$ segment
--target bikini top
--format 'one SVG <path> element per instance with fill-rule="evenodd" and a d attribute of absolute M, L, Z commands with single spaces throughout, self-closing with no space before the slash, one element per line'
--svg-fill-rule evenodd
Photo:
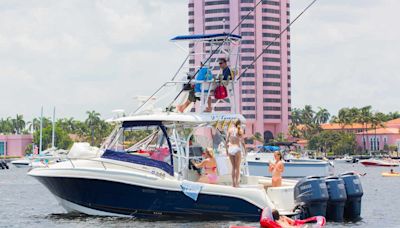
<path fill-rule="evenodd" d="M 206 166 L 202 167 L 206 170 L 209 170 L 216 171 L 217 166 L 216 168 L 216 166 L 209 167 Z"/>
<path fill-rule="evenodd" d="M 238 135 L 238 129 L 235 127 L 234 127 L 231 133 L 232 138 L 233 137 L 237 137 Z"/>
<path fill-rule="evenodd" d="M 212 167 L 206 167 L 205 165 L 204 169 L 207 170 L 217 171 L 216 170 L 217 167 L 216 166 Z"/>

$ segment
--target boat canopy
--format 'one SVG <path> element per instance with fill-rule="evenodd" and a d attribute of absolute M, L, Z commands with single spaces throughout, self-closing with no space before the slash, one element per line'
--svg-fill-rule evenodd
<path fill-rule="evenodd" d="M 262 149 L 268 151 L 273 151 L 271 152 L 278 151 L 280 150 L 280 147 L 278 146 L 265 146 L 259 145 L 261 146 L 257 146 L 257 148 Z"/>
<path fill-rule="evenodd" d="M 196 124 L 207 123 L 213 123 L 221 121 L 240 120 L 244 125 L 245 119 L 241 114 L 219 113 L 203 113 L 199 114 L 195 113 L 175 113 L 162 112 L 146 115 L 134 115 L 126 117 L 119 118 L 114 121 L 118 122 L 127 123 L 127 122 L 146 121 L 160 121 L 165 122 L 186 123 Z"/>
<path fill-rule="evenodd" d="M 184 35 L 180 35 L 175 37 L 170 40 L 173 41 L 205 41 L 222 40 L 228 38 L 234 40 L 240 40 L 242 37 L 239 35 L 228 33 L 219 33 L 217 34 L 202 34 Z"/>
<path fill-rule="evenodd" d="M 173 166 L 173 149 L 165 126 L 159 121 L 152 120 L 154 121 L 129 121 L 123 122 L 123 124 L 112 138 L 105 151 L 102 156 L 102 158 L 127 162 L 158 168 L 172 176 L 174 175 Z"/>

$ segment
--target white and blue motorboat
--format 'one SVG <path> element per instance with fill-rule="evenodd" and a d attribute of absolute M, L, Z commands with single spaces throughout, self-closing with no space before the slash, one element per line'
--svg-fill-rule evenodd
<path fill-rule="evenodd" d="M 272 187 L 271 178 L 247 176 L 245 164 L 242 169 L 241 184 L 239 188 L 232 188 L 229 161 L 222 148 L 218 155 L 218 167 L 219 179 L 218 184 L 201 184 L 196 182 L 198 175 L 197 171 L 189 166 L 190 160 L 201 158 L 201 152 L 199 147 L 212 146 L 203 144 L 218 141 L 217 131 L 213 127 L 216 122 L 223 120 L 243 119 L 242 115 L 230 114 L 194 114 L 160 113 L 149 115 L 138 115 L 121 118 L 116 129 L 102 149 L 95 151 L 82 151 L 82 155 L 70 156 L 67 161 L 51 164 L 47 167 L 32 169 L 29 174 L 37 179 L 50 190 L 63 207 L 69 212 L 77 212 L 92 215 L 117 216 L 152 217 L 166 216 L 202 219 L 233 219 L 258 220 L 262 209 L 266 207 L 279 209 L 283 214 L 292 214 L 294 206 L 293 192 L 295 181 L 285 180 L 282 187 Z M 136 144 L 126 146 L 133 141 L 132 136 L 144 135 Z M 196 134 L 210 131 L 209 137 L 206 141 L 203 134 Z M 192 129 L 189 133 L 187 129 Z M 194 139 L 196 144 L 192 144 Z"/>
<path fill-rule="evenodd" d="M 198 104 L 200 112 L 176 113 L 171 106 L 177 105 L 177 93 L 181 96 L 182 87 L 189 81 L 176 81 L 176 74 L 171 81 L 166 83 L 152 96 L 132 114 L 111 120 L 115 123 L 115 129 L 99 148 L 90 148 L 82 147 L 69 153 L 64 161 L 33 169 L 28 174 L 41 182 L 67 211 L 99 216 L 115 216 L 149 218 L 163 218 L 168 217 L 198 220 L 206 219 L 259 221 L 262 210 L 266 208 L 276 209 L 283 215 L 300 214 L 299 210 L 294 211 L 296 204 L 308 202 L 319 207 L 325 205 L 320 199 L 327 200 L 326 186 L 316 182 L 315 179 L 305 180 L 298 185 L 296 180 L 283 179 L 280 187 L 272 187 L 272 178 L 249 175 L 249 168 L 243 147 L 240 183 L 239 187 L 232 187 L 231 168 L 226 152 L 227 122 L 241 120 L 244 129 L 246 120 L 238 111 L 234 96 L 235 80 L 227 82 L 228 98 L 220 101 L 230 103 L 231 113 L 217 113 L 213 105 L 211 114 L 203 112 L 211 91 L 204 90 L 216 81 L 190 80 L 193 83 L 202 85 Z M 240 36 L 229 34 L 211 34 L 205 35 L 181 36 L 174 38 L 173 41 L 184 40 L 200 44 L 209 43 L 209 51 L 218 56 L 226 56 L 238 52 Z M 216 170 L 218 179 L 216 184 L 198 183 L 199 171 L 191 165 L 191 160 L 202 160 L 202 150 L 207 147 L 213 147 L 217 164 Z M 295 189 L 308 192 L 298 196 L 311 196 L 306 199 L 295 197 Z M 167 105 L 160 105 L 158 101 L 166 101 Z M 197 55 L 191 51 L 188 55 Z M 203 64 L 208 64 L 209 57 Z M 305 209 L 308 204 L 302 204 Z"/>
<path fill-rule="evenodd" d="M 309 176 L 328 176 L 333 175 L 334 171 L 334 165 L 329 161 L 313 159 L 309 158 L 305 156 L 297 158 L 283 151 L 284 161 L 284 170 L 283 174 L 282 174 L 284 178 L 299 178 Z M 274 161 L 273 151 L 267 151 L 250 152 L 247 157 L 248 166 L 250 175 L 269 177 L 271 177 L 271 174 L 268 169 L 270 163 Z"/>

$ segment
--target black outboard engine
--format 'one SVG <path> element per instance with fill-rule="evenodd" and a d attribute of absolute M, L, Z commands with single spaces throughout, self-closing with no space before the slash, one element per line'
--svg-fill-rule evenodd
<path fill-rule="evenodd" d="M 347 198 L 346 190 L 345 187 L 344 182 L 341 178 L 333 176 L 331 177 L 326 177 L 325 179 L 327 188 L 329 195 L 329 199 L 327 204 L 326 217 L 327 220 L 337 222 L 343 222 L 344 218 L 344 210 Z"/>
<path fill-rule="evenodd" d="M 353 172 L 347 172 L 349 173 L 344 173 L 340 175 L 344 182 L 347 196 L 347 198 L 344 211 L 344 218 L 348 220 L 352 220 L 352 221 L 361 219 L 360 218 L 361 212 L 361 199 L 363 195 L 363 191 L 362 187 L 361 182 L 358 175 Z"/>
<path fill-rule="evenodd" d="M 312 177 L 306 177 L 300 180 L 296 185 L 294 189 L 294 196 L 297 207 L 301 208 L 302 212 L 301 215 L 301 219 L 308 218 L 314 216 L 325 216 L 326 212 L 327 202 L 329 197 L 325 181 L 322 177 L 316 177 L 310 176 Z"/>

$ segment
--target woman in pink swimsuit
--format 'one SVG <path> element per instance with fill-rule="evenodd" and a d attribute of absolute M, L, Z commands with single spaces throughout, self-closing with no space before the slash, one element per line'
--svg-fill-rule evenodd
<path fill-rule="evenodd" d="M 227 151 L 232 165 L 232 181 L 233 187 L 238 187 L 240 182 L 240 167 L 242 154 L 241 144 L 244 148 L 243 137 L 242 139 L 243 133 L 243 132 L 241 128 L 241 121 L 238 119 L 235 123 L 230 126 L 229 126 L 227 138 L 228 143 L 228 147 Z"/>
<path fill-rule="evenodd" d="M 214 157 L 213 149 L 211 148 L 207 148 L 203 153 L 204 159 L 203 161 L 199 163 L 195 163 L 193 160 L 192 163 L 196 168 L 203 168 L 204 170 L 204 174 L 200 176 L 199 180 L 198 181 L 203 183 L 216 184 L 218 180 L 217 171 L 217 165 L 216 161 Z"/>

